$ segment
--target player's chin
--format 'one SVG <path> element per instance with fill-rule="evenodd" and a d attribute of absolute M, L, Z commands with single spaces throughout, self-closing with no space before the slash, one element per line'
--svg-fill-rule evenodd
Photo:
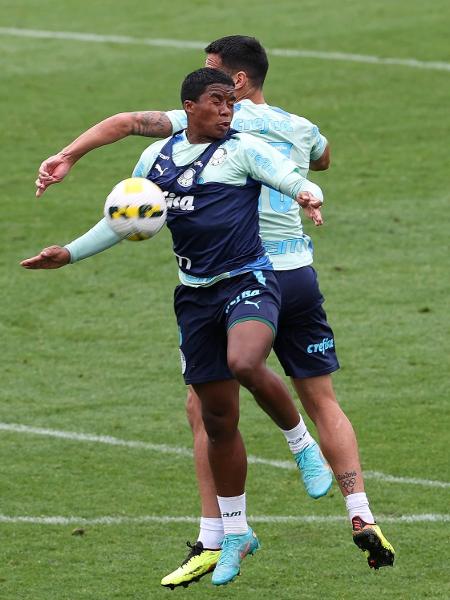
<path fill-rule="evenodd" d="M 232 122 L 225 122 L 217 124 L 217 130 L 223 135 L 225 135 L 228 131 L 230 127 L 231 123 Z"/>

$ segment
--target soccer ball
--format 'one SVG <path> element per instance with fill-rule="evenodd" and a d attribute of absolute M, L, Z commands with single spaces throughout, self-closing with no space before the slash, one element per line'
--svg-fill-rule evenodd
<path fill-rule="evenodd" d="M 166 221 L 167 207 L 163 192 L 157 185 L 145 178 L 133 177 L 119 182 L 107 197 L 104 208 L 104 215 L 110 227 L 119 235 L 131 241 L 137 241 L 149 239 L 158 233 Z"/>

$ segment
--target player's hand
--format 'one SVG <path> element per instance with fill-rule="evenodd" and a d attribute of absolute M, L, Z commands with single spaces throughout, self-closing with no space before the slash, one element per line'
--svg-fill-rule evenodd
<path fill-rule="evenodd" d="M 40 197 L 50 185 L 61 182 L 70 170 L 74 163 L 73 159 L 69 158 L 68 156 L 61 153 L 50 157 L 43 161 L 39 168 L 38 177 L 36 181 L 36 197 Z"/>
<path fill-rule="evenodd" d="M 296 199 L 298 203 L 303 209 L 305 215 L 313 221 L 316 226 L 322 225 L 324 221 L 321 212 L 322 200 L 314 196 L 311 192 L 304 191 L 298 193 Z"/>
<path fill-rule="evenodd" d="M 20 265 L 27 269 L 56 269 L 66 265 L 70 262 L 70 252 L 65 248 L 55 245 L 44 249 L 36 256 L 21 261 Z"/>

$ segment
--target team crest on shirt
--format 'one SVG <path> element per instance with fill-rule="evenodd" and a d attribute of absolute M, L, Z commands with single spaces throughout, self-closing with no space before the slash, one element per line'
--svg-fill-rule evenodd
<path fill-rule="evenodd" d="M 177 181 L 181 187 L 189 187 L 192 185 L 195 174 L 195 170 L 191 168 L 189 168 L 185 171 L 178 177 Z"/>
<path fill-rule="evenodd" d="M 211 159 L 209 163 L 213 166 L 218 166 L 222 164 L 226 160 L 227 156 L 227 152 L 225 148 L 221 147 L 214 152 Z"/>

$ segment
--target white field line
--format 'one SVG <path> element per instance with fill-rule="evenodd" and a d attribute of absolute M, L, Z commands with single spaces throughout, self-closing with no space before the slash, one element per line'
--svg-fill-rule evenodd
<path fill-rule="evenodd" d="M 192 457 L 192 451 L 186 448 L 145 442 L 124 440 L 110 436 L 80 433 L 43 428 L 33 427 L 18 424 L 0 423 L 0 430 L 28 434 L 57 438 L 73 441 L 98 443 L 116 446 L 124 446 L 130 448 L 154 451 L 159 453 L 174 454 L 183 456 Z"/>
<path fill-rule="evenodd" d="M 110 436 L 90 434 L 35 427 L 18 424 L 0 422 L 0 431 L 5 431 L 24 434 L 38 435 L 72 441 L 98 443 L 152 451 L 159 453 L 178 455 L 184 457 L 192 457 L 192 451 L 187 448 L 139 441 L 125 440 Z M 365 471 L 363 476 L 367 479 L 371 479 L 389 483 L 409 484 L 440 488 L 450 488 L 450 482 L 432 480 L 408 477 L 404 477 L 394 476 L 375 471 Z M 287 470 L 295 470 L 296 467 L 293 461 L 271 460 L 249 455 L 247 461 L 251 464 L 259 464 Z"/>
<path fill-rule="evenodd" d="M 91 518 L 72 516 L 67 517 L 59 516 L 9 516 L 0 514 L 0 523 L 21 524 L 56 525 L 70 525 L 75 526 L 90 525 L 111 525 L 157 523 L 199 523 L 199 518 L 191 516 L 167 516 L 149 515 L 130 517 L 132 516 L 104 516 Z M 320 524 L 346 522 L 348 517 L 342 516 L 280 516 L 262 515 L 260 516 L 249 516 L 248 519 L 253 523 L 307 523 L 316 523 Z M 412 515 L 389 516 L 379 516 L 378 521 L 384 523 L 402 523 L 409 524 L 413 523 L 450 522 L 450 514 L 410 514 Z"/>
<path fill-rule="evenodd" d="M 45 39 L 56 39 L 100 43 L 110 43 L 132 45 L 143 45 L 157 47 L 179 48 L 185 50 L 203 50 L 208 42 L 155 38 L 135 38 L 130 36 L 110 35 L 105 35 L 90 33 L 59 31 L 52 31 L 16 28 L 10 27 L 0 27 L 0 35 Z M 430 70 L 450 71 L 450 63 L 441 61 L 423 61 L 412 58 L 405 59 L 393 57 L 383 57 L 337 52 L 326 52 L 310 50 L 288 49 L 275 49 L 267 49 L 269 55 L 291 58 L 309 58 L 313 59 L 363 63 L 370 64 L 391 65 Z"/>

